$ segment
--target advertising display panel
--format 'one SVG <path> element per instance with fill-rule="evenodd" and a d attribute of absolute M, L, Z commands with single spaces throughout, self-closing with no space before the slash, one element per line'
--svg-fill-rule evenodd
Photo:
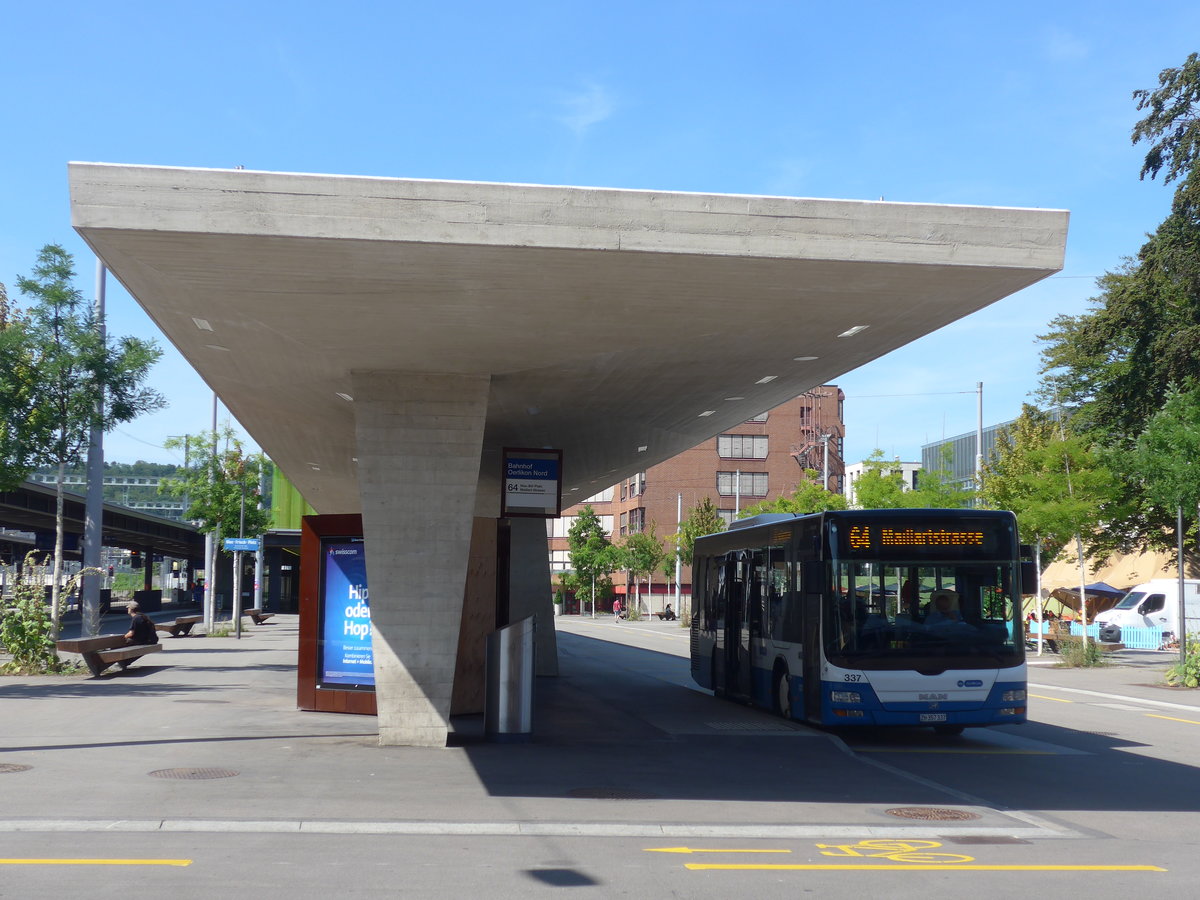
<path fill-rule="evenodd" d="M 336 538 L 326 537 L 321 539 L 321 561 L 319 611 L 319 639 L 317 670 L 317 687 L 344 690 L 374 690 L 374 677 L 371 626 L 364 543 L 361 538 Z"/>

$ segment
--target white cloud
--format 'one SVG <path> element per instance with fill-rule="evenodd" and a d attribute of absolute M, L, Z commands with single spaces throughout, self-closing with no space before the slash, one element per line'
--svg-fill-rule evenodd
<path fill-rule="evenodd" d="M 601 85 L 590 83 L 584 88 L 574 93 L 562 95 L 559 103 L 566 111 L 556 118 L 578 136 L 582 136 L 591 127 L 609 118 L 615 110 L 615 101 L 609 91 Z"/>

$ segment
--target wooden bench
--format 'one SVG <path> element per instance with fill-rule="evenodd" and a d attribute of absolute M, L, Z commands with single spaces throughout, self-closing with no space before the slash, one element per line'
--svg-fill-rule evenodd
<path fill-rule="evenodd" d="M 251 608 L 243 611 L 243 615 L 251 618 L 256 625 L 262 625 L 267 619 L 271 618 L 274 614 L 265 612 L 260 608 Z"/>
<path fill-rule="evenodd" d="M 77 653 L 81 655 L 93 676 L 98 676 L 113 663 L 119 664 L 121 669 L 125 669 L 136 659 L 147 654 L 163 650 L 161 644 L 128 645 L 123 634 L 110 634 L 93 637 L 60 640 L 55 643 L 58 651 Z"/>
<path fill-rule="evenodd" d="M 172 623 L 155 623 L 156 630 L 170 634 L 174 637 L 189 635 L 193 626 L 203 621 L 203 616 L 189 616 L 177 617 Z"/>

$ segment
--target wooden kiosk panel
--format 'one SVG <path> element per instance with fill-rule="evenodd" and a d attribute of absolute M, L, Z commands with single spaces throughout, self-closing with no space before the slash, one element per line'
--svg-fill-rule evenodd
<path fill-rule="evenodd" d="M 368 689 L 342 689 L 322 683 L 319 661 L 321 657 L 321 615 L 323 562 L 322 555 L 323 540 L 334 538 L 362 538 L 361 516 L 357 514 L 307 516 L 302 519 L 301 538 L 299 648 L 297 668 L 297 704 L 303 710 L 377 715 L 375 691 Z"/>

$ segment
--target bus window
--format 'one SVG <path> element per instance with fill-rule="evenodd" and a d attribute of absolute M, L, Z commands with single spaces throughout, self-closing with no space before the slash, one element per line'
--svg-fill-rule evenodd
<path fill-rule="evenodd" d="M 786 557 L 786 548 L 778 546 L 768 548 L 767 594 L 767 632 L 773 640 L 783 641 L 784 606 L 791 601 L 790 572 Z"/>

